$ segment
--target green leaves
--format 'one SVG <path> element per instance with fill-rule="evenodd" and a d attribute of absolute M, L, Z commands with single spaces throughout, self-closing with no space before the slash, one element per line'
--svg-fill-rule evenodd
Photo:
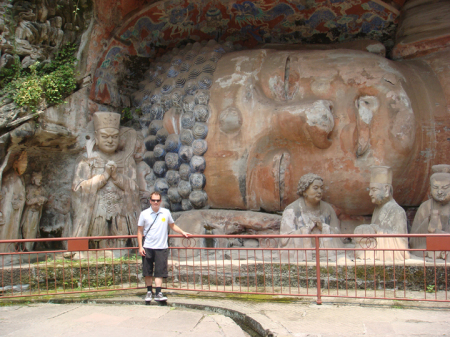
<path fill-rule="evenodd" d="M 51 73 L 42 77 L 42 85 L 45 97 L 48 104 L 55 104 L 62 103 L 64 98 L 76 89 L 76 84 L 75 80 L 73 67 L 67 64 L 59 67 L 58 69 Z"/>
<path fill-rule="evenodd" d="M 2 91 L 10 96 L 18 106 L 27 106 L 34 113 L 39 105 L 45 102 L 50 105 L 62 103 L 66 97 L 72 93 L 76 88 L 74 69 L 77 58 L 74 56 L 77 46 L 72 44 L 68 44 L 61 49 L 55 58 L 51 63 L 43 64 L 37 62 L 28 68 L 30 70 L 20 70 L 20 62 L 12 68 L 0 75 L 0 84 L 4 89 Z"/>

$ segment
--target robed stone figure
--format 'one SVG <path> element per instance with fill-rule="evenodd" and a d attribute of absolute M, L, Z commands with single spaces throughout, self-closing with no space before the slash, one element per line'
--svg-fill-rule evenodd
<path fill-rule="evenodd" d="M 371 224 L 357 226 L 354 232 L 356 234 L 407 234 L 407 220 L 405 211 L 393 198 L 392 175 L 392 168 L 384 166 L 375 166 L 371 168 L 370 190 L 369 194 L 372 202 L 376 205 L 372 215 Z M 361 238 L 356 238 L 356 248 L 369 248 L 369 250 L 363 251 L 356 251 L 356 257 L 364 259 L 373 259 L 386 261 L 410 259 L 410 253 L 405 249 L 408 249 L 408 239 L 405 237 L 379 237 L 375 239 Z M 377 250 L 370 250 L 370 248 L 377 248 Z"/>
<path fill-rule="evenodd" d="M 116 113 L 104 112 L 95 112 L 94 117 L 95 139 L 88 142 L 86 146 L 86 152 L 81 158 L 76 168 L 72 187 L 73 195 L 72 199 L 74 212 L 73 236 L 80 237 L 88 236 L 131 235 L 136 234 L 137 220 L 140 212 L 139 205 L 139 189 L 136 178 L 136 164 L 133 156 L 137 137 L 135 130 L 128 128 L 120 128 L 120 115 Z M 116 240 L 116 246 L 123 247 L 126 243 L 126 239 Z M 96 246 L 105 246 L 97 243 Z"/>

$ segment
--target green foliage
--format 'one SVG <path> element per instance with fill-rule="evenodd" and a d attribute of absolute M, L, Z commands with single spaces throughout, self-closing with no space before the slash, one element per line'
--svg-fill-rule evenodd
<path fill-rule="evenodd" d="M 37 106 L 42 100 L 43 94 L 43 90 L 40 79 L 36 71 L 36 63 L 35 65 L 30 66 L 31 74 L 24 79 L 17 79 L 15 84 L 17 89 L 17 93 L 15 94 L 14 99 L 15 103 L 19 106 L 26 106 L 30 107 L 31 111 L 35 112 Z"/>
<path fill-rule="evenodd" d="M 61 49 L 52 62 L 44 64 L 37 62 L 27 69 L 21 69 L 19 59 L 17 57 L 14 66 L 0 73 L 0 86 L 4 94 L 8 94 L 18 106 L 25 106 L 29 108 L 31 112 L 35 112 L 39 105 L 44 102 L 50 105 L 62 103 L 65 98 L 76 89 L 76 85 L 74 69 L 76 61 L 75 52 L 77 48 L 76 45 L 68 44 Z"/>
<path fill-rule="evenodd" d="M 127 108 L 122 109 L 121 118 L 121 120 L 125 122 L 131 120 L 133 118 L 131 110 L 129 107 L 125 107 Z"/>
<path fill-rule="evenodd" d="M 435 291 L 435 285 L 428 285 L 426 289 L 426 292 L 429 293 L 434 293 Z"/>
<path fill-rule="evenodd" d="M 57 104 L 63 102 L 63 99 L 76 89 L 76 84 L 74 76 L 74 71 L 72 66 L 66 64 L 59 67 L 58 69 L 47 75 L 44 75 L 41 82 L 46 100 L 48 104 Z"/>

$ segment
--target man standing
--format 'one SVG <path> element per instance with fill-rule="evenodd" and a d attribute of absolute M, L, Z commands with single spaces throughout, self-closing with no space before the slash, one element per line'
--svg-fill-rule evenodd
<path fill-rule="evenodd" d="M 138 235 L 139 251 L 143 260 L 143 274 L 147 288 L 147 294 L 144 300 L 149 304 L 153 298 L 152 287 L 153 276 L 154 276 L 156 289 L 155 298 L 156 301 L 167 301 L 167 297 L 165 297 L 161 291 L 162 282 L 162 278 L 168 277 L 168 270 L 167 266 L 168 254 L 168 225 L 173 230 L 178 233 L 188 237 L 189 233 L 185 232 L 175 224 L 173 219 L 169 210 L 164 208 L 160 207 L 161 201 L 161 194 L 158 192 L 153 192 L 150 196 L 151 207 L 141 212 L 138 223 Z"/>

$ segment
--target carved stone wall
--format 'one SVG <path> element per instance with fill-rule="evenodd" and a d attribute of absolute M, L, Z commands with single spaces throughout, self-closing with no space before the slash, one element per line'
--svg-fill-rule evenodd
<path fill-rule="evenodd" d="M 372 212 L 366 189 L 369 165 L 394 164 L 394 196 L 401 206 L 416 207 L 426 198 L 431 164 L 449 163 L 449 89 L 447 1 L 405 1 L 310 1 L 304 6 L 295 6 L 290 2 L 248 4 L 242 0 L 230 5 L 224 2 L 193 4 L 187 1 L 178 4 L 140 0 L 94 1 L 40 0 L 2 2 L 0 69 L 7 69 L 14 57 L 19 57 L 21 66 L 27 68 L 35 61 L 49 62 L 62 44 L 72 42 L 78 45 L 78 90 L 61 105 L 48 108 L 35 119 L 3 95 L 0 105 L 0 155 L 3 164 L 0 170 L 5 176 L 19 175 L 16 185 L 26 187 L 33 171 L 43 171 L 43 185 L 49 194 L 48 201 L 43 207 L 40 225 L 42 236 L 67 235 L 73 219 L 70 195 L 76 160 L 92 137 L 92 114 L 97 111 L 116 111 L 123 115 L 122 124 L 138 131 L 146 148 L 143 156 L 145 187 L 141 192 L 161 191 L 168 207 L 175 211 L 209 208 L 244 209 L 277 212 L 296 199 L 295 188 L 299 176 L 310 171 L 323 175 L 329 187 L 324 193 L 324 200 L 337 206 L 336 214 L 348 232 Z M 23 152 L 29 157 L 22 173 L 16 163 Z M 423 18 L 431 18 L 440 29 L 434 30 L 423 24 Z M 308 46 L 299 42 L 344 42 Z M 357 38 L 371 38 L 377 41 L 350 41 Z M 390 61 L 391 53 L 398 61 Z M 406 139 L 413 133 L 413 142 Z M 383 135 L 380 130 L 392 130 Z"/>

